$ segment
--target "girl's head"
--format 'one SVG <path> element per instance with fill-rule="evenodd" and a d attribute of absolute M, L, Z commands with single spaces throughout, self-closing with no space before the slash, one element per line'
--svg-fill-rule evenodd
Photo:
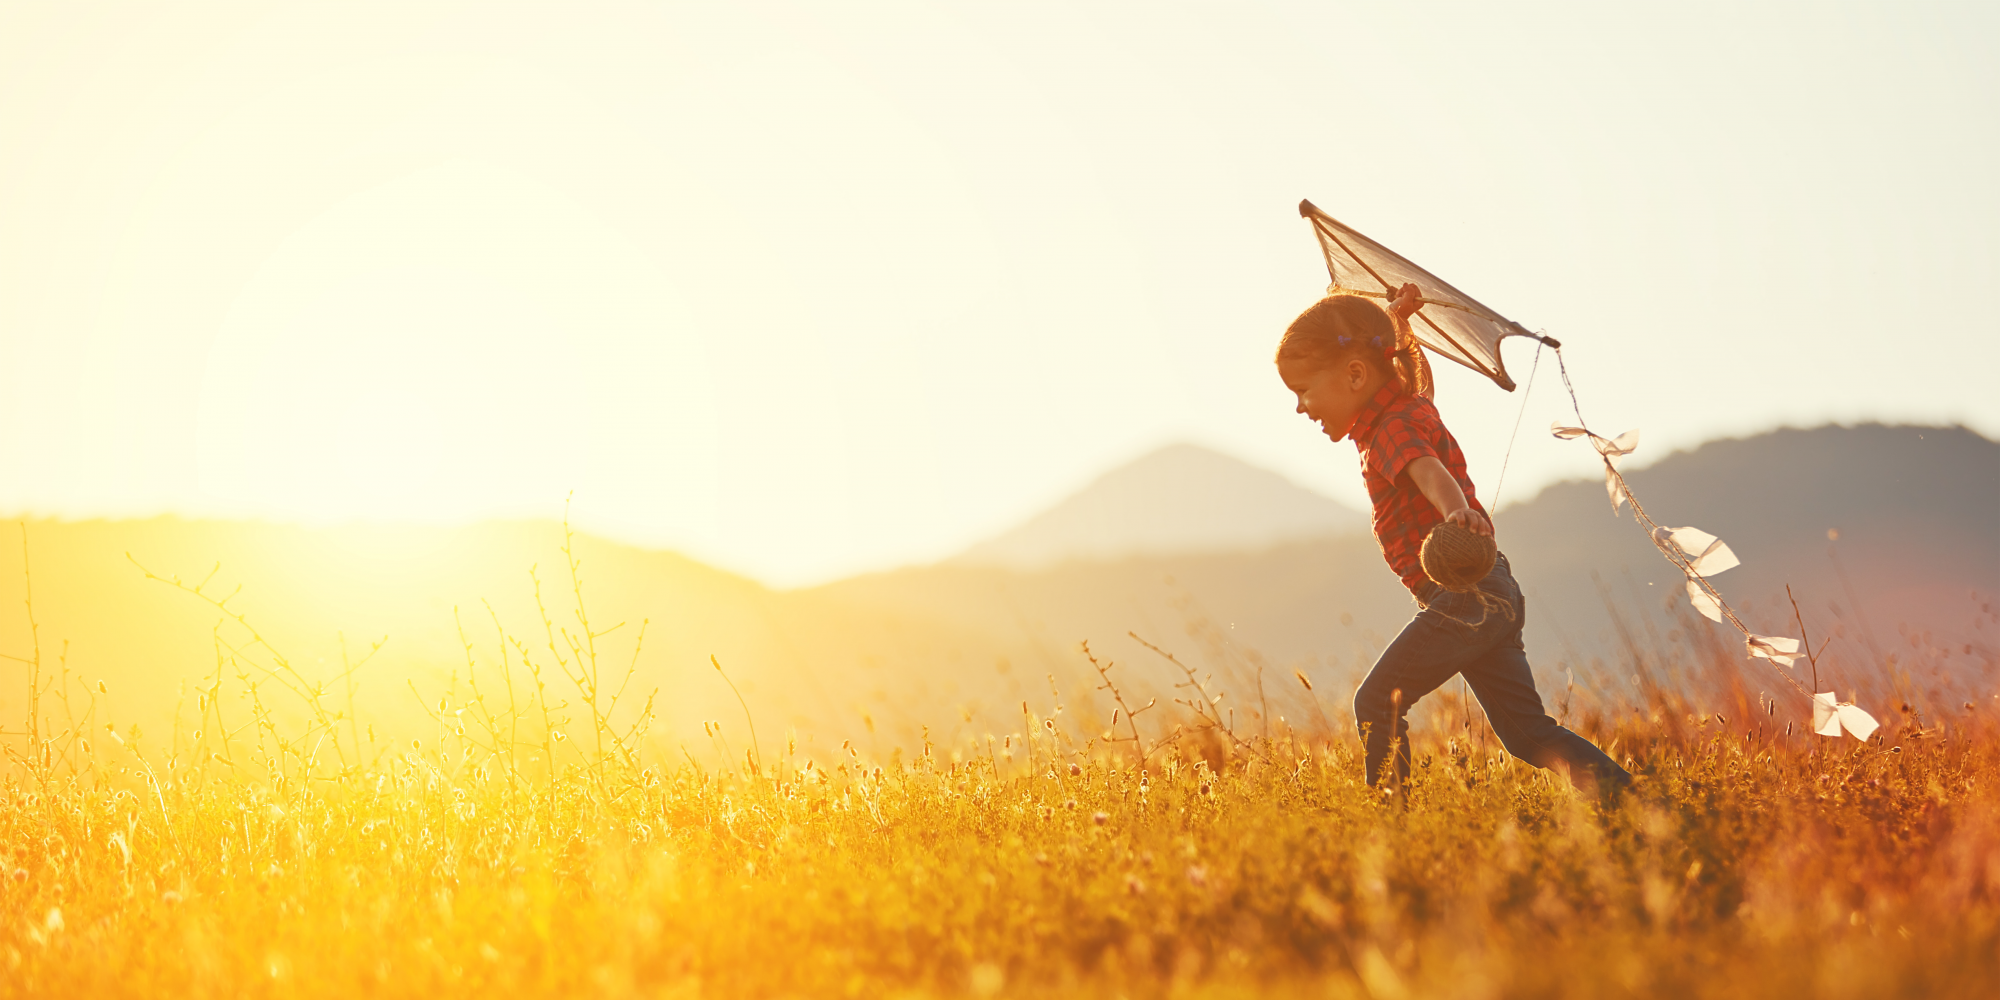
<path fill-rule="evenodd" d="M 1406 391 L 1429 392 L 1427 369 L 1412 335 L 1400 334 L 1387 312 L 1371 299 L 1351 294 L 1334 294 L 1317 301 L 1290 324 L 1279 345 L 1276 360 L 1281 377 L 1298 398 L 1298 412 L 1311 416 L 1331 439 L 1338 441 L 1348 434 L 1357 415 L 1383 386 L 1396 382 Z"/>

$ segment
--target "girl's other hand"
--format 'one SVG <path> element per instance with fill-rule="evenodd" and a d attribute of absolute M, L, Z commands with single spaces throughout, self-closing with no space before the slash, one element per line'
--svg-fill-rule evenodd
<path fill-rule="evenodd" d="M 1406 283 L 1399 289 L 1395 298 L 1389 305 L 1389 311 L 1397 320 L 1406 322 L 1422 305 L 1420 289 L 1413 283 Z"/>
<path fill-rule="evenodd" d="M 1487 518 L 1471 507 L 1463 507 L 1446 516 L 1446 520 L 1459 525 L 1478 535 L 1489 537 L 1494 536 L 1494 530 Z"/>

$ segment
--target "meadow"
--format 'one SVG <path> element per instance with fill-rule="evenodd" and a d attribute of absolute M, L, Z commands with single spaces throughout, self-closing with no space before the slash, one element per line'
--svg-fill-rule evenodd
<path fill-rule="evenodd" d="M 1979 996 L 2000 980 L 2000 738 L 1990 680 L 1928 670 L 1917 641 L 1895 669 L 1884 727 L 1866 743 L 1807 734 L 1803 699 L 1766 697 L 1734 649 L 1637 661 L 1634 693 L 1560 710 L 1639 776 L 1635 791 L 1613 802 L 1581 797 L 1559 776 L 1510 761 L 1456 694 L 1440 691 L 1414 735 L 1418 767 L 1405 787 L 1371 791 L 1339 713 L 1240 726 L 1230 699 L 1258 697 L 1165 650 L 1153 663 L 1104 664 L 1091 699 L 1025 701 L 1010 732 L 933 742 L 925 729 L 883 756 L 851 743 L 756 731 L 755 705 L 690 735 L 656 729 L 657 693 L 632 687 L 639 635 L 593 630 L 572 558 L 567 606 L 514 633 L 495 618 L 443 684 L 408 685 L 428 720 L 419 730 L 379 730 L 349 684 L 362 657 L 329 674 L 297 667 L 218 595 L 172 580 L 219 619 L 214 673 L 184 682 L 172 730 L 150 732 L 105 715 L 102 687 L 72 675 L 53 643 L 6 653 L 29 710 L 6 724 L 7 768 L 0 826 L 0 991 L 7 996 L 1311 996 L 1316 997 Z M 1126 693 L 1144 672 L 1175 694 L 1147 709 Z"/>

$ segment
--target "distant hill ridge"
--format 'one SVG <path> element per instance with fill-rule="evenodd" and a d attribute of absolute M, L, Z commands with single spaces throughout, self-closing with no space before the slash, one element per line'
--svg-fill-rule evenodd
<path fill-rule="evenodd" d="M 1354 513 L 1349 531 L 1309 492 L 1291 521 L 1278 514 L 1297 486 L 1215 453 L 1187 447 L 1115 471 L 1072 499 L 1067 516 L 1032 519 L 1012 536 L 1061 540 L 1110 512 L 1145 522 L 1114 500 L 1171 497 L 1221 550 L 1069 558 L 1033 571 L 955 560 L 781 592 L 677 556 L 580 535 L 574 545 L 594 622 L 627 625 L 604 636 L 607 672 L 636 666 L 633 691 L 657 691 L 662 746 L 709 747 L 703 723 L 737 719 L 741 708 L 708 659 L 724 664 L 765 730 L 895 741 L 921 724 L 938 732 L 1008 732 L 1024 700 L 1047 699 L 1053 682 L 1080 712 L 1097 684 L 1075 643 L 1117 660 L 1128 695 L 1176 696 L 1132 631 L 1210 666 L 1263 669 L 1265 682 L 1301 670 L 1317 687 L 1270 685 L 1273 713 L 1331 710 L 1414 609 Z M 0 654 L 25 657 L 36 644 L 80 677 L 109 680 L 109 707 L 159 733 L 192 680 L 216 670 L 215 609 L 141 575 L 126 553 L 160 574 L 198 581 L 221 562 L 214 593 L 245 589 L 230 603 L 313 677 L 325 677 L 385 634 L 390 641 L 355 674 L 363 699 L 388 715 L 423 718 L 410 681 L 429 699 L 472 677 L 464 643 L 471 641 L 484 685 L 503 656 L 495 619 L 552 670 L 531 567 L 536 565 L 553 627 L 574 628 L 560 526 L 546 523 L 331 528 L 157 518 L 137 521 L 27 522 L 39 633 L 28 631 L 20 545 L 0 546 Z M 1987 694 L 2000 670 L 1991 607 L 2000 588 L 2000 445 L 1964 428 L 1866 426 L 1776 431 L 1673 453 L 1629 479 L 1662 524 L 1699 527 L 1725 538 L 1744 562 L 1715 581 L 1753 629 L 1796 636 L 1784 585 L 1792 585 L 1830 686 L 1866 692 L 1918 656 L 1962 666 Z M 1740 636 L 1688 613 L 1676 574 L 1627 515 L 1613 516 L 1599 480 L 1555 485 L 1496 515 L 1500 539 L 1528 596 L 1527 648 L 1550 693 L 1564 688 L 1565 663 L 1587 682 L 1594 661 L 1621 678 L 1634 648 L 1660 657 L 1705 635 L 1740 651 Z M 19 717 L 22 664 L 0 658 L 0 718 Z M 1786 691 L 1767 665 L 1745 665 L 1749 690 Z M 1116 536 L 1127 553 L 1160 540 L 1133 530 Z M 627 660 L 640 623 L 648 621 L 643 656 Z M 1269 523 L 1322 534 L 1286 541 Z M 735 754 L 746 735 L 727 721 Z"/>
<path fill-rule="evenodd" d="M 1026 570 L 1043 569 L 1066 562 L 1258 549 L 1285 543 L 1335 536 L 1367 528 L 1366 517 L 1341 503 L 1297 485 L 1278 474 L 1200 446 L 1182 443 L 1161 448 L 1100 476 L 1083 489 L 1009 531 L 973 546 L 950 562 L 960 565 L 984 565 Z"/>
<path fill-rule="evenodd" d="M 1830 642 L 1820 669 L 1842 687 L 1888 683 L 1892 656 L 1944 655 L 1973 673 L 2000 669 L 1994 636 L 1975 627 L 2000 589 L 2000 522 L 1992 516 L 2000 488 L 2000 445 L 1965 428 L 1869 425 L 1789 429 L 1705 444 L 1630 473 L 1628 480 L 1659 523 L 1702 528 L 1725 539 L 1744 562 L 1713 581 L 1753 629 L 1797 636 L 1785 587 L 1790 584 L 1815 642 Z M 1415 608 L 1366 533 L 1247 550 L 1072 563 L 1031 573 L 953 564 L 853 577 L 812 591 L 867 613 L 886 611 L 1031 643 L 1052 670 L 1080 638 L 1101 654 L 1142 663 L 1151 655 L 1126 637 L 1130 630 L 1179 650 L 1239 650 L 1284 669 L 1298 667 L 1339 693 L 1409 619 Z M 1678 574 L 1626 512 L 1612 514 L 1600 479 L 1559 483 L 1495 516 L 1500 540 L 1528 597 L 1527 646 L 1537 670 L 1552 678 L 1601 660 L 1615 678 L 1628 675 L 1629 648 L 1614 613 L 1653 657 L 1683 649 L 1706 629 L 1724 649 L 1741 648 L 1741 638 L 1688 612 Z M 1754 690 L 1785 687 L 1754 664 L 1745 668 Z"/>

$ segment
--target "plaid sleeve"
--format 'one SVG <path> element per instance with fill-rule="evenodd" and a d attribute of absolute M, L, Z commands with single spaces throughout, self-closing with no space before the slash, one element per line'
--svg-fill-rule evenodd
<path fill-rule="evenodd" d="M 1392 482 L 1405 471 L 1409 464 L 1423 457 L 1439 457 L 1432 443 L 1434 435 L 1429 421 L 1421 411 L 1406 410 L 1384 415 L 1368 456 L 1369 463 L 1379 475 Z"/>

